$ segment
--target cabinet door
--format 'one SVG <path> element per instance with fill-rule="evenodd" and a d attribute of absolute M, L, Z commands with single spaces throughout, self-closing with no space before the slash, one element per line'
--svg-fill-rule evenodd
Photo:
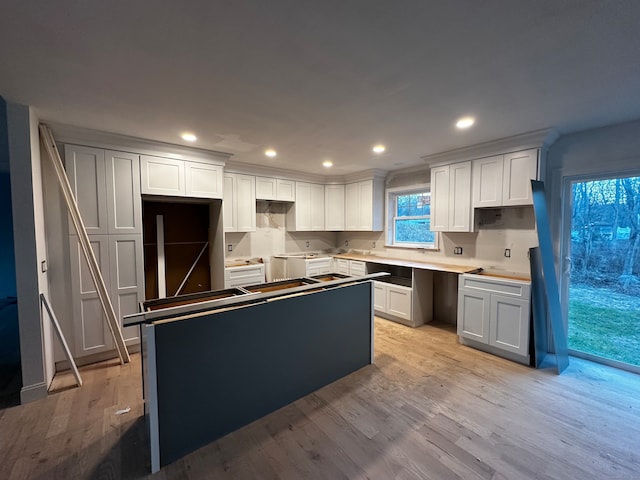
<path fill-rule="evenodd" d="M 74 356 L 78 357 L 110 350 L 113 348 L 113 339 L 103 313 L 102 306 L 89 269 L 76 236 L 70 236 L 69 241 L 70 250 L 71 280 L 74 325 L 75 347 Z M 108 290 L 109 287 L 109 274 L 108 235 L 92 235 L 90 239 L 90 243 L 103 275 Z"/>
<path fill-rule="evenodd" d="M 296 182 L 296 191 L 295 214 L 295 230 L 300 231 L 308 231 L 312 229 L 311 208 L 311 184 L 300 182 Z"/>
<path fill-rule="evenodd" d="M 236 215 L 237 221 L 237 231 L 243 232 L 256 231 L 256 210 L 255 177 L 247 175 L 236 175 L 236 196 L 234 199 L 234 206 L 237 211 Z"/>
<path fill-rule="evenodd" d="M 386 287 L 386 312 L 391 315 L 410 321 L 411 319 L 411 288 L 397 285 L 388 284 Z"/>
<path fill-rule="evenodd" d="M 448 231 L 459 232 L 472 232 L 470 218 L 471 220 L 471 162 L 462 162 L 450 165 L 449 175 L 450 177 L 450 187 Z"/>
<path fill-rule="evenodd" d="M 386 283 L 378 281 L 373 281 L 374 287 L 374 310 L 381 313 L 385 313 L 387 309 L 386 304 Z"/>
<path fill-rule="evenodd" d="M 173 196 L 179 196 L 184 197 L 186 193 L 185 184 L 185 162 L 180 160 L 141 155 L 140 159 L 141 167 L 141 190 L 142 194 L 147 194 Z"/>
<path fill-rule="evenodd" d="M 350 231 L 354 231 L 359 229 L 359 188 L 357 183 L 352 183 L 345 186 L 345 230 Z"/>
<path fill-rule="evenodd" d="M 223 184 L 224 182 L 223 211 L 223 216 L 224 232 L 236 232 L 238 223 L 237 214 L 237 210 L 235 207 L 235 199 L 237 196 L 237 187 L 236 176 L 233 174 L 224 174 Z"/>
<path fill-rule="evenodd" d="M 533 204 L 530 179 L 537 179 L 537 149 L 530 150 L 508 154 L 504 156 L 503 175 L 503 183 L 502 204 L 506 206 L 517 205 L 528 205 Z"/>
<path fill-rule="evenodd" d="M 503 180 L 503 155 L 475 160 L 473 162 L 473 208 L 490 207 L 502 206 Z"/>
<path fill-rule="evenodd" d="M 495 294 L 491 296 L 491 322 L 489 344 L 504 350 L 525 356 L 529 353 L 529 302 L 526 300 L 510 298 Z"/>
<path fill-rule="evenodd" d="M 261 200 L 277 200 L 277 181 L 275 178 L 261 177 L 256 177 L 256 199 Z"/>
<path fill-rule="evenodd" d="M 350 275 L 349 266 L 349 260 L 340 258 L 336 259 L 334 259 L 335 269 L 337 274 L 338 273 L 344 275 Z"/>
<path fill-rule="evenodd" d="M 359 216 L 358 227 L 359 230 L 369 231 L 373 231 L 373 181 L 358 182 L 359 207 L 358 212 Z"/>
<path fill-rule="evenodd" d="M 277 179 L 276 184 L 277 200 L 282 201 L 293 202 L 296 200 L 295 195 L 295 182 L 288 180 Z"/>
<path fill-rule="evenodd" d="M 325 185 L 325 230 L 332 231 L 343 231 L 345 227 L 345 189 L 344 185 Z"/>
<path fill-rule="evenodd" d="M 321 231 L 325 230 L 325 200 L 324 196 L 325 190 L 324 185 L 314 184 L 310 184 L 310 202 L 311 224 L 311 230 L 317 231 Z"/>
<path fill-rule="evenodd" d="M 115 235 L 109 236 L 109 275 L 111 283 L 111 299 L 116 315 L 119 319 L 122 329 L 122 316 L 139 312 L 139 303 L 144 300 L 144 263 L 143 258 L 142 235 Z M 123 335 L 127 345 L 140 343 L 139 330 L 137 326 L 123 328 Z"/>
<path fill-rule="evenodd" d="M 431 171 L 431 224 L 430 229 L 433 231 L 447 231 L 449 226 L 449 209 L 450 187 L 450 169 L 448 164 L 444 166 L 434 167 Z"/>
<path fill-rule="evenodd" d="M 105 168 L 105 157 L 104 150 L 73 145 L 65 145 L 65 167 L 71 188 L 80 212 L 81 217 L 88 234 L 106 234 L 108 230 L 107 206 Z M 73 223 L 69 221 L 70 234 L 76 234 Z"/>
<path fill-rule="evenodd" d="M 223 198 L 223 166 L 187 161 L 185 163 L 185 196 L 197 198 L 214 198 L 219 199 Z"/>
<path fill-rule="evenodd" d="M 490 306 L 490 294 L 481 292 L 468 291 L 461 289 L 458 294 L 458 309 L 457 332 L 459 336 L 483 343 L 488 344 L 489 340 Z"/>
<path fill-rule="evenodd" d="M 142 220 L 140 186 L 140 169 L 139 156 L 134 154 L 111 151 L 105 151 L 106 175 L 106 186 L 108 225 L 108 234 L 142 234 Z"/>
<path fill-rule="evenodd" d="M 366 263 L 363 261 L 350 260 L 349 263 L 349 274 L 352 276 L 362 276 L 366 275 Z"/>

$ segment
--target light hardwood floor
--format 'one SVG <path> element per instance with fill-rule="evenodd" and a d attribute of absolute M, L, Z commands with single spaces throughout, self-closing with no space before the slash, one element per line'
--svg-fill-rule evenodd
<path fill-rule="evenodd" d="M 133 355 L 133 363 L 122 367 L 115 360 L 82 368 L 84 387 L 63 389 L 73 381 L 69 374 L 56 377 L 55 387 L 62 390 L 41 401 L 0 411 L 0 479 L 150 478 L 157 479 L 300 479 L 304 478 L 345 479 L 640 479 L 640 376 L 573 358 L 567 371 L 558 377 L 552 369 L 535 370 L 459 345 L 452 329 L 427 326 L 413 329 L 376 318 L 376 362 L 241 429 L 150 475 L 146 436 L 142 410 L 139 355 Z M 132 407 L 129 413 L 116 415 L 117 410 Z"/>

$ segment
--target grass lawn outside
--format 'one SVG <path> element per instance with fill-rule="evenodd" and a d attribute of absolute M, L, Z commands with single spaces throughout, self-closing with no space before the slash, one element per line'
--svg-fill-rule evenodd
<path fill-rule="evenodd" d="M 638 297 L 624 294 L 603 288 L 597 288 L 578 284 L 570 286 L 568 344 L 570 349 L 608 358 L 640 367 L 640 301 Z"/>

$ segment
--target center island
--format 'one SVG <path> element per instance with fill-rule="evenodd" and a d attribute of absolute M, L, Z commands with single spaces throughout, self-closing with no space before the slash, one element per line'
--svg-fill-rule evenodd
<path fill-rule="evenodd" d="M 149 434 L 152 472 L 213 441 L 259 418 L 373 362 L 373 279 L 386 275 L 378 273 L 354 278 L 329 277 L 322 280 L 303 278 L 248 287 L 186 295 L 143 302 L 140 313 L 124 317 L 124 326 L 140 325 L 142 335 L 143 391 Z"/>

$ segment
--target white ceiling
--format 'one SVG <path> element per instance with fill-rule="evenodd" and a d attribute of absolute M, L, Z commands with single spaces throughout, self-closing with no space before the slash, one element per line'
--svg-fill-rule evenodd
<path fill-rule="evenodd" d="M 54 1 L 1 0 L 0 13 L 0 93 L 6 100 L 34 106 L 43 120 L 184 145 L 178 134 L 188 129 L 198 136 L 196 147 L 234 153 L 233 160 L 322 174 L 341 174 L 373 168 L 396 169 L 421 163 L 420 156 L 553 126 L 563 133 L 640 118 L 640 0 L 257 0 Z M 477 117 L 477 125 L 464 133 L 454 128 L 455 119 L 467 113 Z M 388 152 L 379 157 L 370 152 L 373 143 L 386 143 Z M 273 161 L 262 154 L 267 145 L 279 150 Z M 335 163 L 330 172 L 320 165 L 328 157 Z"/>

